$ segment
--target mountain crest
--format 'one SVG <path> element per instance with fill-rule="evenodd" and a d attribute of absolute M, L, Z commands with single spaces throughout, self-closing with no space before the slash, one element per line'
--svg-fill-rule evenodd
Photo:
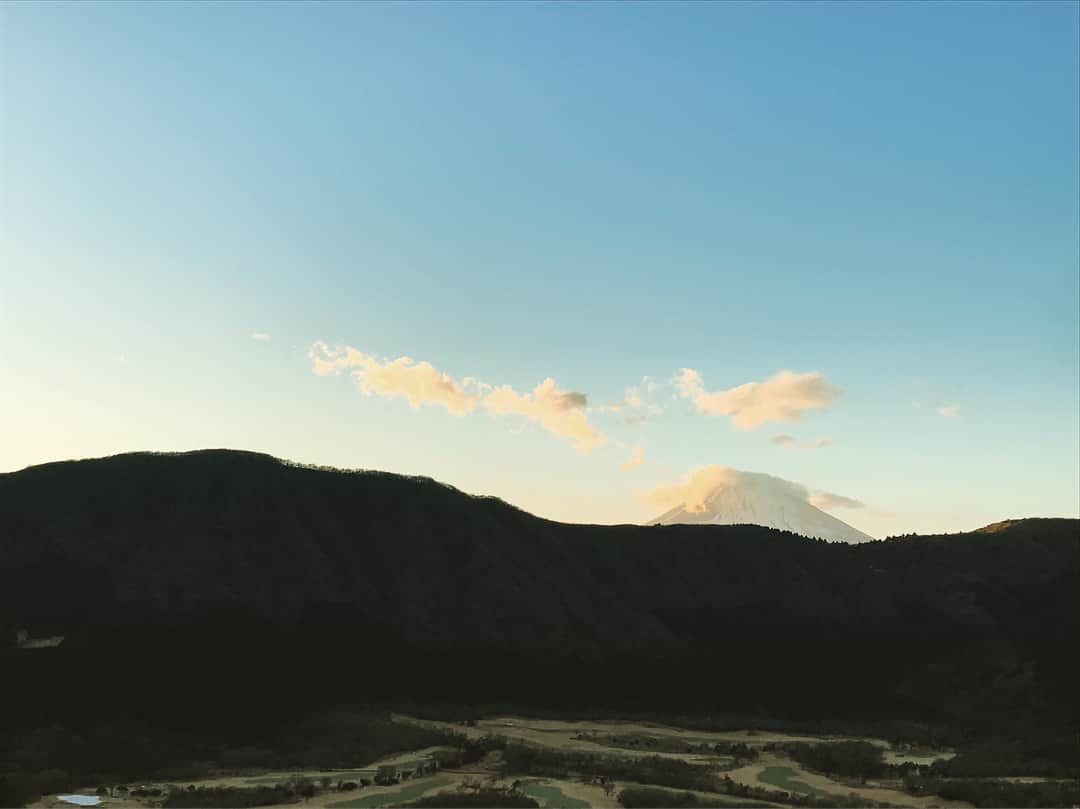
<path fill-rule="evenodd" d="M 873 540 L 873 538 L 811 504 L 806 487 L 766 474 L 745 472 L 725 467 L 708 467 L 690 480 L 682 493 L 682 501 L 652 521 L 656 525 L 688 524 L 738 525 L 751 524 L 774 528 L 814 538 L 859 543 Z"/>

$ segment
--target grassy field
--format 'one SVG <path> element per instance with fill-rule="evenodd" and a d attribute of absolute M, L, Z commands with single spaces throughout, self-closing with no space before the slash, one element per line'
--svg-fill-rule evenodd
<path fill-rule="evenodd" d="M 375 809 L 379 807 L 402 803 L 416 799 L 430 790 L 444 786 L 452 780 L 449 776 L 439 775 L 429 778 L 416 780 L 396 790 L 368 795 L 349 800 L 335 802 L 327 804 L 328 809 Z"/>
<path fill-rule="evenodd" d="M 888 750 L 889 744 L 884 739 L 858 736 L 820 736 L 748 729 L 713 732 L 687 729 L 655 723 L 615 720 L 569 720 L 539 719 L 516 716 L 498 716 L 481 719 L 474 726 L 466 727 L 446 722 L 395 715 L 396 720 L 436 729 L 451 730 L 476 738 L 489 733 L 535 745 L 587 752 L 619 752 L 628 756 L 656 755 L 703 763 L 714 763 L 717 757 L 714 753 L 668 752 L 662 749 L 614 746 L 609 743 L 613 737 L 656 739 L 659 747 L 724 743 L 744 743 L 758 748 L 767 743 L 839 741 L 866 741 Z"/>
<path fill-rule="evenodd" d="M 817 788 L 795 778 L 796 773 L 791 768 L 779 766 L 771 766 L 765 768 L 758 776 L 758 781 L 771 786 L 790 792 L 820 796 L 829 796 L 829 792 Z"/>
<path fill-rule="evenodd" d="M 537 800 L 543 809 L 591 809 L 590 804 L 586 802 L 566 795 L 559 787 L 548 784 L 527 784 L 521 790 L 527 795 Z"/>
<path fill-rule="evenodd" d="M 694 752 L 697 745 L 693 741 L 659 735 L 635 734 L 596 734 L 583 737 L 583 740 L 614 748 L 638 750 L 649 752 L 690 753 Z"/>

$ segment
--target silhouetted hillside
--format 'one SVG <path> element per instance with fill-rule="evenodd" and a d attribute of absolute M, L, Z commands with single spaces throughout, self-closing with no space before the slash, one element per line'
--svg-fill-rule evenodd
<path fill-rule="evenodd" d="M 1075 721 L 1071 652 L 1077 636 L 1079 533 L 1077 520 L 1019 520 L 990 532 L 895 539 L 855 546 L 817 541 L 755 526 L 590 526 L 550 523 L 492 498 L 475 498 L 429 479 L 300 467 L 258 454 L 217 450 L 173 455 L 138 454 L 44 465 L 0 476 L 0 630 L 9 645 L 17 629 L 66 637 L 60 648 L 0 650 L 0 662 L 20 695 L 8 714 L 21 725 L 122 714 L 177 724 L 267 722 L 268 704 L 279 717 L 333 701 L 382 700 L 510 702 L 541 707 L 755 712 L 786 716 L 875 716 L 936 720 L 989 729 Z"/>

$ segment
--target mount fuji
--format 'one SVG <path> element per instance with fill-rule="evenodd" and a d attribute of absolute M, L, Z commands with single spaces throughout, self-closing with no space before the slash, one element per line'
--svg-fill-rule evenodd
<path fill-rule="evenodd" d="M 766 474 L 746 472 L 719 466 L 701 468 L 683 485 L 660 490 L 658 498 L 675 505 L 649 523 L 655 525 L 688 524 L 709 524 L 722 525 L 753 524 L 788 531 L 808 537 L 852 543 L 870 542 L 873 538 L 811 504 L 811 494 L 804 486 Z"/>

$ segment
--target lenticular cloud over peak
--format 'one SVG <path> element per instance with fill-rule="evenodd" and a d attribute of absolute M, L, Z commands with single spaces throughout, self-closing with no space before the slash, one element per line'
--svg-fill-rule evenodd
<path fill-rule="evenodd" d="M 658 487 L 645 495 L 649 503 L 669 509 L 649 524 L 669 525 L 674 524 L 754 524 L 788 531 L 809 537 L 855 543 L 874 539 L 812 504 L 814 500 L 825 504 L 819 493 L 813 493 L 804 485 L 766 474 L 741 471 L 724 466 L 714 465 L 699 468 L 676 484 Z M 856 503 L 853 499 L 830 494 L 830 498 Z"/>

